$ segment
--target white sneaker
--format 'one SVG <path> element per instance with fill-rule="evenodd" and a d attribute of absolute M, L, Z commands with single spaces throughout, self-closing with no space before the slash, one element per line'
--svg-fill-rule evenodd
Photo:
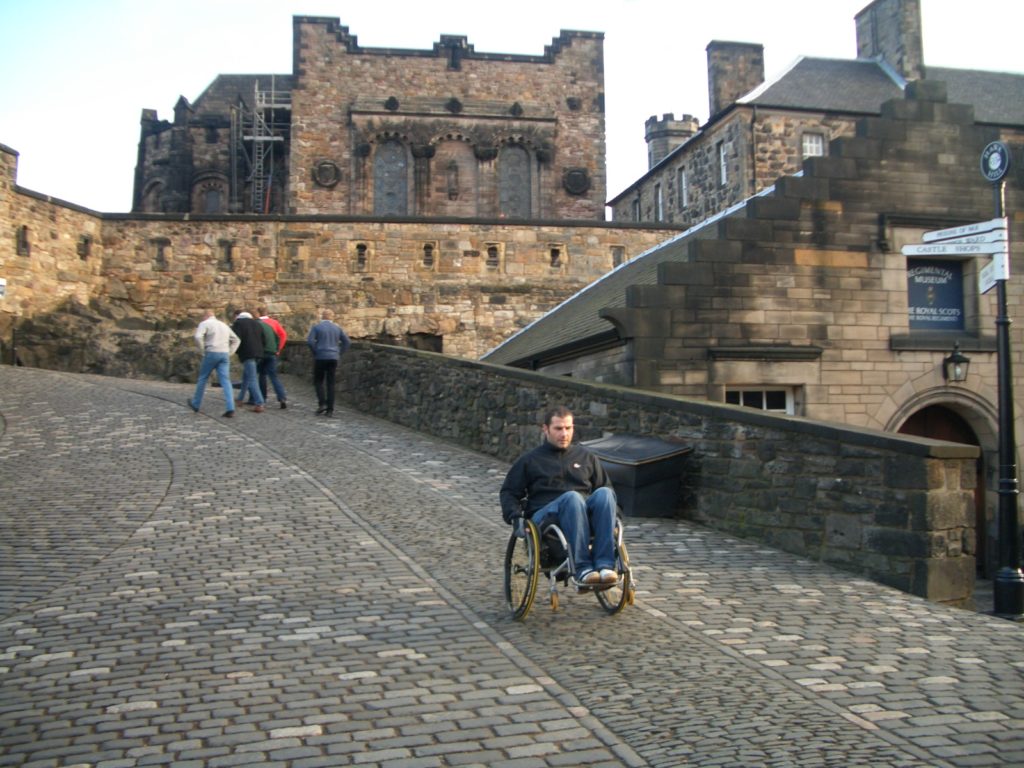
<path fill-rule="evenodd" d="M 607 569 L 601 569 L 599 575 L 601 583 L 608 584 L 616 583 L 618 580 L 618 575 L 615 570 Z"/>

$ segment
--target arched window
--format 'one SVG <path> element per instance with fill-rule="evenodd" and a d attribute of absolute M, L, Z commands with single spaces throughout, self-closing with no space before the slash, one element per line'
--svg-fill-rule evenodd
<path fill-rule="evenodd" d="M 502 217 L 513 218 L 529 218 L 531 214 L 531 170 L 529 154 L 524 147 L 516 145 L 506 145 L 499 151 L 498 162 L 499 212 Z"/>
<path fill-rule="evenodd" d="M 379 215 L 405 215 L 408 211 L 408 161 L 406 148 L 398 141 L 389 140 L 378 145 L 374 160 L 374 214 Z"/>

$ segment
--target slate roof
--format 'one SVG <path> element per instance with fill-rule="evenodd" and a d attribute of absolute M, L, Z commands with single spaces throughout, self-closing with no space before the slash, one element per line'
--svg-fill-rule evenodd
<path fill-rule="evenodd" d="M 261 90 L 269 90 L 272 84 L 277 91 L 290 92 L 293 84 L 292 75 L 272 74 L 219 74 L 193 103 L 192 107 L 195 114 L 228 114 L 233 106 L 237 105 L 240 98 L 249 109 L 253 108 L 254 94 L 257 83 Z"/>
<path fill-rule="evenodd" d="M 800 57 L 787 71 L 773 81 L 765 83 L 739 99 L 737 103 L 758 106 L 813 111 L 878 114 L 882 103 L 901 96 L 903 83 L 892 70 L 874 60 L 846 60 Z"/>
<path fill-rule="evenodd" d="M 631 285 L 657 285 L 658 265 L 665 262 L 684 262 L 688 260 L 688 244 L 695 238 L 715 238 L 718 233 L 717 223 L 723 218 L 746 206 L 745 200 L 650 249 L 618 267 L 584 288 L 555 308 L 480 358 L 489 363 L 512 365 L 526 362 L 551 351 L 601 338 L 615 329 L 612 323 L 599 316 L 600 309 L 619 308 L 626 305 L 626 290 Z M 761 191 L 757 196 L 770 194 L 775 191 L 773 186 Z"/>
<path fill-rule="evenodd" d="M 949 103 L 973 104 L 977 122 L 1024 127 L 1024 74 L 934 67 L 926 67 L 926 78 L 947 83 L 947 98 Z"/>

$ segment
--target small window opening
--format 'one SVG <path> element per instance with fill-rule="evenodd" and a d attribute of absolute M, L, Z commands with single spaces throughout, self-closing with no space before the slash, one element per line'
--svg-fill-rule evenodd
<path fill-rule="evenodd" d="M 435 262 L 434 255 L 434 248 L 433 244 L 428 243 L 423 245 L 423 266 L 429 269 L 433 267 Z"/>
<path fill-rule="evenodd" d="M 356 247 L 356 267 L 358 270 L 362 270 L 366 269 L 367 263 L 367 245 L 364 243 L 359 243 Z"/>
<path fill-rule="evenodd" d="M 80 259 L 84 261 L 91 255 L 92 238 L 88 235 L 81 235 L 77 243 L 76 251 Z"/>
<path fill-rule="evenodd" d="M 21 225 L 16 231 L 16 251 L 17 255 L 26 257 L 30 256 L 30 251 L 29 230 L 27 225 Z"/>
<path fill-rule="evenodd" d="M 234 243 L 230 240 L 220 240 L 218 243 L 219 256 L 218 267 L 221 272 L 234 272 L 233 251 Z"/>
<path fill-rule="evenodd" d="M 491 269 L 497 269 L 500 265 L 500 256 L 498 247 L 495 245 L 490 245 L 487 247 L 486 266 Z"/>
<path fill-rule="evenodd" d="M 560 247 L 556 246 L 552 246 L 549 251 L 550 259 L 550 266 L 553 268 L 557 268 L 562 266 L 562 252 Z"/>

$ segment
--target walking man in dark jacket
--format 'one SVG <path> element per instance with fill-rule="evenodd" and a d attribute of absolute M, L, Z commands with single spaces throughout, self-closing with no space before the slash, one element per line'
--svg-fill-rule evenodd
<path fill-rule="evenodd" d="M 617 502 L 611 482 L 597 457 L 582 445 L 572 443 L 574 431 L 573 413 L 564 407 L 557 407 L 547 413 L 542 428 L 544 443 L 518 458 L 510 469 L 500 490 L 500 503 L 505 521 L 513 525 L 520 516 L 527 516 L 539 527 L 549 519 L 555 520 L 563 532 L 572 551 L 575 569 L 574 580 L 578 585 L 597 586 L 616 583 L 618 576 L 615 567 L 614 536 Z M 593 534 L 593 551 L 589 546 Z"/>
<path fill-rule="evenodd" d="M 335 393 L 335 378 L 339 359 L 349 348 L 350 340 L 342 328 L 333 322 L 334 312 L 329 309 L 324 309 L 321 314 L 321 321 L 312 326 L 307 338 L 307 344 L 314 355 L 314 382 L 318 403 L 317 415 L 323 414 L 329 417 L 333 416 Z"/>
<path fill-rule="evenodd" d="M 237 355 L 243 367 L 243 374 L 239 400 L 245 399 L 247 393 L 254 412 L 261 414 L 264 410 L 264 399 L 259 389 L 257 369 L 258 362 L 262 360 L 264 352 L 263 325 L 248 312 L 238 310 L 231 328 L 241 341 L 237 350 Z"/>

